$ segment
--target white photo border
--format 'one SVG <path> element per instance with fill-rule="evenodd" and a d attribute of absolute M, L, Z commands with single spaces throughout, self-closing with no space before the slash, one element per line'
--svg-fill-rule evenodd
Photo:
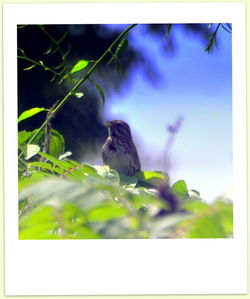
<path fill-rule="evenodd" d="M 4 157 L 5 233 L 5 295 L 109 295 L 196 294 L 247 294 L 247 241 L 246 144 L 246 52 L 245 29 L 245 4 L 240 2 L 222 3 L 93 3 L 71 4 L 4 4 Z M 233 47 L 233 165 L 234 211 L 234 239 L 229 239 L 115 240 L 18 240 L 17 183 L 17 62 L 17 24 L 87 24 L 122 23 L 126 24 L 137 23 L 220 23 L 232 23 L 233 31 L 232 39 Z"/>

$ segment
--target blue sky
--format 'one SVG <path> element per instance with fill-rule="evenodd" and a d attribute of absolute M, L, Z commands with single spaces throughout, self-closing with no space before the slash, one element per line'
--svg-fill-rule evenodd
<path fill-rule="evenodd" d="M 122 119 L 128 122 L 131 128 L 141 159 L 143 170 L 167 170 L 170 176 L 172 183 L 183 178 L 187 183 L 189 189 L 197 189 L 205 200 L 211 201 L 219 195 L 230 192 L 232 188 L 232 137 L 231 133 L 232 123 L 232 104 L 231 34 L 221 29 L 218 36 L 219 40 L 219 47 L 211 55 L 203 50 L 204 43 L 198 38 L 188 35 L 186 31 L 182 30 L 181 25 L 175 26 L 173 32 L 178 48 L 176 55 L 163 55 L 161 48 L 164 39 L 155 37 L 143 31 L 143 25 L 138 25 L 129 36 L 129 41 L 140 50 L 146 51 L 149 58 L 149 63 L 155 63 L 160 72 L 161 78 L 156 86 L 151 84 L 146 80 L 141 68 L 134 68 L 130 86 L 125 84 L 126 90 L 120 93 L 114 92 L 111 97 L 106 109 L 106 117 L 110 119 Z M 164 155 L 166 143 L 169 135 L 166 129 L 167 125 L 173 123 L 179 116 L 184 118 L 181 128 L 175 138 L 169 153 L 171 165 L 166 169 L 164 165 Z M 119 97 L 119 101 L 114 100 Z"/>

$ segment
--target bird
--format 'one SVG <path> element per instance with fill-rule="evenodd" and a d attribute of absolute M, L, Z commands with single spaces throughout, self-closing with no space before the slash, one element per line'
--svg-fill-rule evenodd
<path fill-rule="evenodd" d="M 102 156 L 104 164 L 115 170 L 119 173 L 128 176 L 132 176 L 136 173 L 141 171 L 140 159 L 139 158 L 136 147 L 134 143 L 129 125 L 124 121 L 120 120 L 106 121 L 104 124 L 108 129 L 108 136 L 104 143 L 102 147 Z"/>

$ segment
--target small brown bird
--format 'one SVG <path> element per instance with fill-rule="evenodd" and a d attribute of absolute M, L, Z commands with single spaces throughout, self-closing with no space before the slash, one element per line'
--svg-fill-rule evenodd
<path fill-rule="evenodd" d="M 136 172 L 140 172 L 141 168 L 139 159 L 137 151 L 133 141 L 129 125 L 125 122 L 121 120 L 113 120 L 115 121 L 105 122 L 105 126 L 108 127 L 108 131 L 109 135 L 104 144 L 102 148 L 102 155 L 104 164 L 109 165 L 113 169 L 117 171 L 122 174 L 129 176 L 133 176 Z"/>

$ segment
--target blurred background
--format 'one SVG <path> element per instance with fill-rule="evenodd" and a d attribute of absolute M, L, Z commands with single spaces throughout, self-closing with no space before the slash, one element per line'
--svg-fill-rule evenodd
<path fill-rule="evenodd" d="M 80 86 L 78 91 L 84 93 L 83 98 L 72 97 L 52 121 L 53 128 L 58 130 L 65 138 L 66 151 L 72 151 L 72 158 L 80 162 L 102 164 L 100 151 L 108 132 L 102 123 L 106 120 L 122 119 L 130 125 L 133 137 L 139 153 L 143 170 L 162 170 L 168 173 L 172 183 L 180 179 L 185 179 L 189 189 L 197 189 L 205 200 L 210 202 L 220 195 L 230 194 L 232 187 L 232 34 L 220 27 L 217 33 L 217 46 L 210 52 L 204 50 L 212 33 L 217 28 L 217 24 L 139 24 L 128 33 L 128 47 L 120 56 L 119 65 L 114 61 L 109 63 L 111 56 L 92 74 L 92 79 L 102 86 L 106 100 L 104 106 L 95 86 L 89 81 Z M 27 56 L 37 61 L 41 60 L 47 65 L 52 66 L 61 62 L 61 52 L 69 51 L 66 60 L 70 69 L 79 59 L 94 60 L 98 59 L 113 41 L 128 25 L 109 24 L 111 25 L 43 25 L 46 30 L 54 39 L 59 39 L 66 34 L 60 45 L 61 50 L 45 55 L 46 49 L 50 48 L 50 39 L 37 25 L 31 25 L 18 28 L 18 47 L 24 50 Z M 48 108 L 66 95 L 73 83 L 68 79 L 59 84 L 54 81 L 50 83 L 51 75 L 38 66 L 26 72 L 22 69 L 30 65 L 25 61 L 18 58 L 18 114 L 33 107 L 43 107 Z M 32 130 L 38 128 L 44 120 L 45 114 L 40 114 L 21 123 L 19 130 Z M 80 72 L 75 75 L 80 78 L 85 74 Z"/>

